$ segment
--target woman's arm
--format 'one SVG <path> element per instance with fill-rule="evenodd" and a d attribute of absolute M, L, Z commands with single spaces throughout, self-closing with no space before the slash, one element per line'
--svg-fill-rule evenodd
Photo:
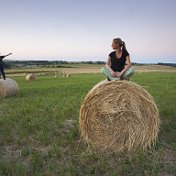
<path fill-rule="evenodd" d="M 119 73 L 120 75 L 121 77 L 123 73 L 130 68 L 132 64 L 131 65 L 131 60 L 129 55 L 127 56 L 126 57 L 126 65 L 124 69 Z"/>
<path fill-rule="evenodd" d="M 5 55 L 5 57 L 10 56 L 8 55 L 12 55 L 12 53 L 8 53 L 10 54 Z"/>
<path fill-rule="evenodd" d="M 0 59 L 3 59 L 8 56 L 13 54 L 11 53 L 8 54 L 0 57 L 3 57 Z"/>
<path fill-rule="evenodd" d="M 110 66 L 111 62 L 110 63 L 111 57 L 109 56 L 105 65 L 106 69 L 107 67 L 108 69 L 111 73 L 111 74 L 113 77 L 117 77 L 117 76 L 116 72 L 113 71 Z"/>

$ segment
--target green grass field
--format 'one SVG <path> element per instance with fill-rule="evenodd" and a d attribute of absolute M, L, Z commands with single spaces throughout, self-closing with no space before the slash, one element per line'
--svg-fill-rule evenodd
<path fill-rule="evenodd" d="M 156 72 L 154 73 L 147 73 L 135 74 L 131 80 L 145 87 L 154 97 L 156 103 L 159 109 L 161 121 L 161 126 L 158 140 L 155 148 L 144 153 L 139 151 L 134 157 L 129 156 L 126 154 L 120 155 L 112 155 L 108 156 L 101 154 L 96 154 L 87 150 L 87 146 L 80 141 L 79 128 L 78 122 L 80 105 L 88 91 L 98 82 L 105 79 L 101 74 L 82 74 L 74 75 L 68 78 L 49 76 L 40 76 L 36 81 L 26 82 L 23 77 L 13 77 L 18 82 L 20 89 L 18 96 L 0 100 L 0 176 L 8 175 L 21 176 L 30 175 L 39 176 L 43 175 L 56 176 L 92 175 L 99 176 L 122 176 L 130 175 L 149 176 L 154 175 L 169 176 L 176 175 L 176 73 L 162 73 Z"/>

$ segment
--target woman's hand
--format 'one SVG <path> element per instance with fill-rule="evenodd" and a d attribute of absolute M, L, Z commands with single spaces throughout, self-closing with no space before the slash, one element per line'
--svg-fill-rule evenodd
<path fill-rule="evenodd" d="M 112 76 L 118 78 L 119 78 L 123 75 L 120 73 L 116 73 L 116 72 L 112 70 L 111 73 Z"/>
<path fill-rule="evenodd" d="M 113 77 L 117 77 L 117 73 L 112 70 L 111 71 L 110 70 L 111 74 Z"/>
<path fill-rule="evenodd" d="M 122 74 L 120 73 L 116 73 L 116 77 L 119 78 L 120 78 Z"/>

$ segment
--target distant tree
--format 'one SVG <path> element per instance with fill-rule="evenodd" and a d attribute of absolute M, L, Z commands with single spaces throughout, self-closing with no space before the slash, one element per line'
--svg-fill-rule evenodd
<path fill-rule="evenodd" d="M 176 63 L 166 63 L 158 62 L 157 65 L 163 65 L 167 66 L 176 67 Z"/>
<path fill-rule="evenodd" d="M 105 62 L 103 61 L 96 61 L 96 64 L 105 64 Z"/>

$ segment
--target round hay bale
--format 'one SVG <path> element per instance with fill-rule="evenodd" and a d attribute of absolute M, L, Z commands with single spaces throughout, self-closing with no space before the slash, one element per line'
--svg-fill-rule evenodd
<path fill-rule="evenodd" d="M 5 92 L 3 84 L 0 80 L 0 97 L 4 97 L 4 90 Z"/>
<path fill-rule="evenodd" d="M 106 83 L 108 83 L 108 80 L 106 79 L 104 80 L 103 80 L 96 84 L 89 92 L 89 94 L 93 92 L 95 91 L 93 90 L 95 90 L 100 86 Z"/>
<path fill-rule="evenodd" d="M 150 148 L 154 145 L 158 135 L 160 122 L 158 110 L 156 105 L 151 95 L 142 87 L 132 82 L 124 81 L 102 81 L 93 87 L 93 89 L 88 93 L 83 102 L 80 111 L 79 122 L 81 135 L 84 141 L 93 147 L 100 151 L 104 151 L 117 153 L 125 151 L 132 152 L 139 148 L 146 149 Z"/>
<path fill-rule="evenodd" d="M 34 74 L 27 74 L 25 78 L 27 81 L 35 80 L 36 79 L 36 75 Z"/>
<path fill-rule="evenodd" d="M 14 80 L 10 78 L 6 78 L 6 80 L 1 79 L 0 82 L 0 96 L 3 97 L 7 97 L 14 96 L 18 93 L 19 87 L 18 89 L 18 85 L 15 80 Z"/>

